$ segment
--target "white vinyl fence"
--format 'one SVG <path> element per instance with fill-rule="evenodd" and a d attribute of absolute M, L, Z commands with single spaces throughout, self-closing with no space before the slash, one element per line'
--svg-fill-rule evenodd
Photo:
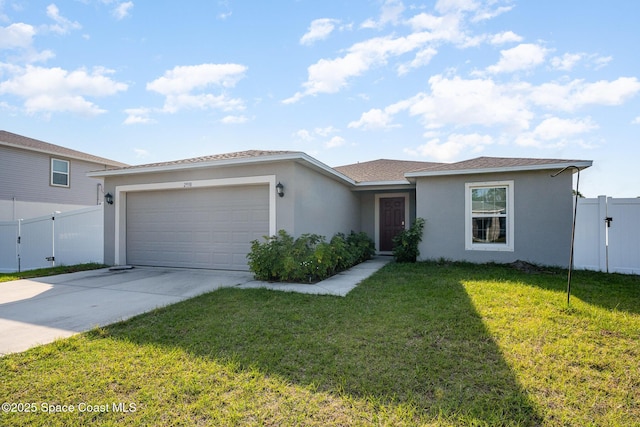
<path fill-rule="evenodd" d="M 70 265 L 91 262 L 102 263 L 104 259 L 103 252 L 103 205 L 25 220 L 5 222 L 0 222 L 0 272 L 14 272 L 63 265 Z"/>
<path fill-rule="evenodd" d="M 576 220 L 574 255 L 574 268 L 633 274 L 640 274 L 640 198 L 612 198 L 600 195 L 597 199 L 579 199 Z"/>

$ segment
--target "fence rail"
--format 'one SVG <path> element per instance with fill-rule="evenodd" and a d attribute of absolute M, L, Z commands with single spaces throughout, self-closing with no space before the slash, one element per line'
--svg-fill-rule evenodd
<path fill-rule="evenodd" d="M 576 228 L 574 256 L 574 266 L 578 268 L 601 271 L 631 274 L 640 274 L 640 198 L 614 198 L 603 196 L 593 199 L 579 199 L 576 220 Z"/>
<path fill-rule="evenodd" d="M 0 222 L 0 272 L 10 272 L 23 271 L 60 265 L 70 265 L 89 262 L 97 262 L 102 263 L 104 259 L 103 248 L 103 205 L 24 220 L 4 222 Z"/>

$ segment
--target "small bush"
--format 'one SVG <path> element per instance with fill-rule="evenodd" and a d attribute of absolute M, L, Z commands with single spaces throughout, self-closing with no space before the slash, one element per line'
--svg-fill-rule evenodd
<path fill-rule="evenodd" d="M 393 256 L 397 262 L 410 262 L 415 263 L 419 254 L 419 250 L 418 246 L 422 239 L 424 224 L 424 218 L 417 218 L 409 229 L 403 231 L 393 238 Z"/>
<path fill-rule="evenodd" d="M 335 234 L 329 242 L 322 236 L 315 234 L 304 234 L 295 239 L 284 230 L 280 230 L 277 235 L 265 238 L 264 243 L 257 240 L 251 241 L 251 252 L 247 255 L 250 269 L 258 280 L 293 282 L 313 282 L 322 280 L 361 262 L 371 258 L 375 253 L 375 247 L 371 238 L 364 233 L 357 233 L 351 232 L 348 236 L 341 233 Z"/>

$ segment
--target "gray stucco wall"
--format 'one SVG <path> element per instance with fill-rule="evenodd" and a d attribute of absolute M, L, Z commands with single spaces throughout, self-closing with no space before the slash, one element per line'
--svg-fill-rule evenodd
<path fill-rule="evenodd" d="M 304 233 L 315 233 L 330 237 L 337 232 L 359 231 L 360 208 L 358 195 L 353 193 L 348 186 L 294 161 L 208 168 L 192 168 L 174 171 L 147 173 L 122 176 L 110 176 L 105 179 L 105 191 L 115 195 L 116 186 L 140 184 L 195 181 L 215 179 L 275 175 L 276 182 L 281 182 L 284 186 L 285 197 L 276 197 L 276 230 L 283 229 L 296 237 Z M 105 206 L 105 240 L 105 264 L 115 264 L 115 206 Z M 125 243 L 122 238 L 119 250 L 124 251 Z M 121 229 L 125 229 L 125 224 L 121 222 Z"/>
<path fill-rule="evenodd" d="M 320 174 L 300 164 L 294 164 L 295 179 L 287 185 L 294 191 L 289 191 L 285 197 L 292 196 L 294 202 L 293 206 L 294 218 L 292 233 L 297 236 L 304 233 L 314 233 L 326 236 L 328 240 L 337 232 L 347 233 L 351 231 L 360 232 L 360 207 L 359 196 L 348 187 L 326 176 Z"/>
<path fill-rule="evenodd" d="M 426 220 L 422 243 L 420 247 L 420 259 L 437 259 L 441 258 L 482 263 L 487 262 L 507 263 L 519 260 L 545 265 L 568 267 L 573 213 L 572 178 L 570 173 L 565 173 L 555 178 L 550 177 L 551 171 L 529 171 L 525 172 L 465 175 L 417 178 L 417 216 Z M 514 180 L 514 251 L 478 251 L 465 249 L 465 183 L 474 182 L 503 181 Z"/>

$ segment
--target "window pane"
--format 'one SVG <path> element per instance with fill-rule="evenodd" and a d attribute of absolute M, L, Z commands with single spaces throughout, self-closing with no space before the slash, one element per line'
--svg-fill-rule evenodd
<path fill-rule="evenodd" d="M 480 188 L 472 189 L 472 214 L 477 214 L 494 215 L 496 214 L 507 215 L 507 202 L 506 187 L 494 187 L 492 188 Z"/>
<path fill-rule="evenodd" d="M 63 161 L 54 159 L 52 161 L 52 167 L 54 172 L 68 173 L 68 167 L 69 165 L 67 161 Z"/>
<path fill-rule="evenodd" d="M 58 185 L 67 186 L 68 184 L 68 175 L 66 174 L 58 173 L 54 172 L 52 176 L 52 182 L 54 185 Z"/>
<path fill-rule="evenodd" d="M 496 216 L 492 217 L 472 217 L 472 239 L 474 243 L 500 243 L 502 244 L 506 243 L 506 225 L 507 221 L 505 217 L 499 217 Z"/>

